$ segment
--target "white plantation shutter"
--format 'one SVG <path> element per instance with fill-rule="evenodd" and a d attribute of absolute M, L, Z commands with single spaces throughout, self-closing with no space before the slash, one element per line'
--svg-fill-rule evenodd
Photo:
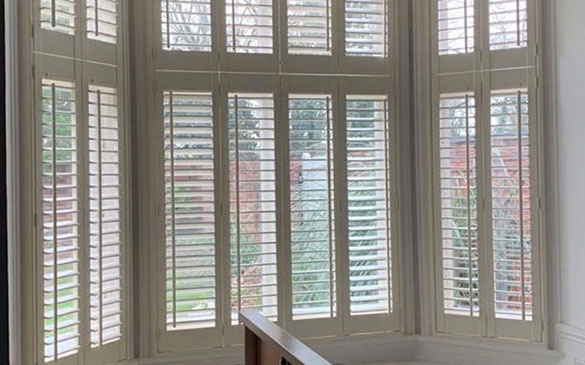
<path fill-rule="evenodd" d="M 540 95 L 538 77 L 541 60 L 537 51 L 540 38 L 537 27 L 540 14 L 540 0 L 439 0 L 432 6 L 437 23 L 433 33 L 432 78 L 434 120 L 431 126 L 433 133 L 434 220 L 437 329 L 441 332 L 542 341 L 544 317 L 541 256 L 546 250 L 540 239 L 543 219 L 538 202 L 541 198 L 540 139 L 539 97 L 529 98 L 531 94 Z"/>
<path fill-rule="evenodd" d="M 470 53 L 474 51 L 475 13 L 475 0 L 438 0 L 438 40 L 439 44 L 438 49 L 440 55 Z"/>
<path fill-rule="evenodd" d="M 125 197 L 128 186 L 126 143 L 124 70 L 125 48 L 118 40 L 125 28 L 124 9 L 126 2 L 115 0 L 30 0 L 31 16 L 22 18 L 32 32 L 30 39 L 22 44 L 31 52 L 22 81 L 31 86 L 23 89 L 27 102 L 22 108 L 30 117 L 24 123 L 30 132 L 19 137 L 30 152 L 26 157 L 30 164 L 32 177 L 21 185 L 36 207 L 25 224 L 31 229 L 27 244 L 34 255 L 25 259 L 32 264 L 22 274 L 23 298 L 31 303 L 22 307 L 32 324 L 23 329 L 23 362 L 70 364 L 84 363 L 101 364 L 123 361 L 126 356 L 127 303 L 128 222 L 130 214 Z"/>
<path fill-rule="evenodd" d="M 118 25 L 118 0 L 87 0 L 87 35 L 89 39 L 93 39 L 109 43 L 117 43 Z"/>
<path fill-rule="evenodd" d="M 331 45 L 331 40 L 332 36 L 331 31 L 332 27 L 331 10 L 331 0 L 288 0 L 287 5 L 287 11 L 288 53 L 293 54 L 318 55 L 330 55 L 332 50 Z"/>
<path fill-rule="evenodd" d="M 79 192 L 80 188 L 79 159 L 78 119 L 76 113 L 76 91 L 73 83 L 43 79 L 42 84 L 41 144 L 42 172 L 42 249 L 43 267 L 42 271 L 43 293 L 43 322 L 44 362 L 56 361 L 77 352 L 80 346 L 80 298 L 81 294 L 80 253 L 80 211 Z"/>
<path fill-rule="evenodd" d="M 226 21 L 227 51 L 233 53 L 252 53 L 269 54 L 273 52 L 273 7 L 272 0 L 225 0 L 226 6 Z"/>
<path fill-rule="evenodd" d="M 443 305 L 445 314 L 475 317 L 479 317 L 479 284 L 477 194 L 476 130 L 475 125 L 475 99 L 473 94 L 441 94 L 439 115 L 440 183 L 443 293 Z"/>
<path fill-rule="evenodd" d="M 123 240 L 122 221 L 123 215 L 121 193 L 122 186 L 120 166 L 121 162 L 121 139 L 118 117 L 118 98 L 116 89 L 105 87 L 90 86 L 88 103 L 89 123 L 89 201 L 90 224 L 89 232 L 90 258 L 90 295 L 91 343 L 92 347 L 100 347 L 106 344 L 120 339 L 122 331 L 122 244 Z"/>
<path fill-rule="evenodd" d="M 149 142 L 159 146 L 153 154 L 154 176 L 148 188 L 157 204 L 150 215 L 156 258 L 156 343 L 158 352 L 237 344 L 242 341 L 238 313 L 243 309 L 256 310 L 299 336 L 325 336 L 399 330 L 400 286 L 392 287 L 399 267 L 390 263 L 401 255 L 392 255 L 391 246 L 399 237 L 391 237 L 390 211 L 392 198 L 390 181 L 396 169 L 389 110 L 395 110 L 388 77 L 393 66 L 388 54 L 391 41 L 388 30 L 395 3 L 385 0 L 286 0 L 161 0 L 152 5 L 155 29 L 152 53 L 156 103 L 153 107 L 159 120 Z M 318 80 L 287 84 L 286 73 L 319 74 Z M 343 88 L 340 74 L 352 74 L 360 86 Z M 333 178 L 334 161 L 343 163 L 347 152 L 352 160 L 337 170 L 341 178 Z M 345 121 L 346 93 L 351 90 L 359 94 L 347 100 L 351 120 Z M 350 214 L 351 233 L 346 233 L 343 223 Z M 334 28 L 347 36 L 333 39 Z M 346 128 L 353 127 L 346 141 Z"/>
<path fill-rule="evenodd" d="M 530 158 L 531 151 L 528 94 L 526 90 L 493 91 L 491 97 L 491 154 L 492 230 L 494 271 L 495 311 L 496 318 L 520 320 L 532 320 L 533 305 L 532 286 L 532 209 L 531 205 L 532 187 L 531 181 L 532 173 Z"/>
<path fill-rule="evenodd" d="M 277 277 L 276 254 L 277 241 L 276 194 L 275 127 L 274 102 L 272 94 L 249 94 L 233 93 L 228 96 L 229 169 L 230 233 L 231 255 L 231 320 L 234 325 L 238 325 L 238 312 L 243 309 L 251 309 L 259 311 L 270 320 L 277 320 Z"/>
<path fill-rule="evenodd" d="M 334 204 L 333 197 L 333 121 L 331 95 L 289 95 L 289 156 L 290 172 L 290 214 L 291 248 L 292 312 L 293 320 L 315 318 L 328 318 L 336 315 Z"/>
<path fill-rule="evenodd" d="M 194 51 L 205 52 L 211 52 L 212 42 L 211 0 L 161 0 L 162 46 L 164 50 Z"/>
<path fill-rule="evenodd" d="M 492 50 L 526 47 L 528 42 L 528 12 L 527 10 L 528 0 L 489 0 L 489 8 L 490 48 Z"/>
<path fill-rule="evenodd" d="M 76 16 L 75 12 L 76 4 L 76 0 L 40 0 L 40 20 L 42 28 L 72 35 L 75 33 L 75 22 Z"/>
<path fill-rule="evenodd" d="M 169 91 L 164 93 L 165 174 L 166 268 L 166 322 L 168 330 L 214 327 L 216 323 L 215 252 L 215 221 L 213 127 L 212 97 L 211 93 Z"/>
<path fill-rule="evenodd" d="M 346 55 L 353 56 L 388 57 L 388 0 L 345 0 L 345 51 Z"/>
<path fill-rule="evenodd" d="M 348 208 L 349 232 L 349 259 L 350 309 L 351 315 L 358 315 L 390 312 L 392 308 L 391 293 L 391 280 L 390 181 L 390 129 L 388 115 L 388 104 L 386 96 L 357 95 L 348 95 L 346 99 L 347 133 Z"/>

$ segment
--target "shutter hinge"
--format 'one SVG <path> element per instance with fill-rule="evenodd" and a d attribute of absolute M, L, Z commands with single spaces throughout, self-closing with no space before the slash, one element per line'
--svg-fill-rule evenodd
<path fill-rule="evenodd" d="M 539 55 L 539 50 L 540 52 L 539 47 L 537 43 L 535 46 L 535 57 L 538 57 Z"/>

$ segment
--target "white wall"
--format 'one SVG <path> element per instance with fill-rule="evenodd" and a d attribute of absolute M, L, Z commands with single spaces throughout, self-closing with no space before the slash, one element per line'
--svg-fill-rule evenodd
<path fill-rule="evenodd" d="M 560 286 L 557 293 L 560 297 L 557 303 L 560 307 L 559 318 L 561 323 L 557 326 L 558 346 L 568 353 L 566 364 L 585 364 L 585 0 L 556 0 L 556 87 L 557 129 L 559 185 L 558 218 L 559 230 L 558 271 Z"/>

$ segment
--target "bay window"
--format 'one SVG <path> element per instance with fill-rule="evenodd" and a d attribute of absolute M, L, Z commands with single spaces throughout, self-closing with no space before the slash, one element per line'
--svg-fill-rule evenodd
<path fill-rule="evenodd" d="M 151 355 L 233 346 L 243 343 L 239 312 L 252 308 L 298 337 L 309 338 L 378 333 L 410 333 L 420 309 L 408 308 L 409 292 L 421 285 L 406 260 L 427 260 L 433 264 L 420 270 L 431 277 L 430 293 L 420 294 L 434 303 L 432 332 L 543 341 L 542 226 L 541 116 L 536 27 L 537 0 L 429 0 L 432 19 L 430 117 L 422 127 L 430 136 L 415 152 L 428 157 L 431 180 L 411 182 L 415 189 L 429 190 L 429 201 L 417 201 L 402 184 L 419 178 L 401 137 L 419 132 L 405 120 L 405 86 L 400 75 L 405 27 L 399 27 L 400 0 L 144 0 L 134 7 L 134 25 L 127 0 L 26 0 L 31 66 L 22 87 L 30 102 L 20 107 L 32 116 L 23 122 L 22 143 L 32 162 L 24 168 L 23 200 L 32 199 L 24 215 L 24 262 L 32 267 L 23 280 L 23 296 L 31 300 L 22 311 L 30 319 L 23 347 L 31 363 L 100 364 L 131 360 L 135 350 Z M 404 237 L 419 237 L 409 223 L 409 209 L 431 211 L 432 252 L 412 253 Z"/>

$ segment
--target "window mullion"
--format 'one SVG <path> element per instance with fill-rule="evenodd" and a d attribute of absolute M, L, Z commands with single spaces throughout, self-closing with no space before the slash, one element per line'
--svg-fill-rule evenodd
<path fill-rule="evenodd" d="M 219 233 L 221 237 L 219 242 L 222 267 L 215 270 L 219 274 L 222 285 L 222 289 L 221 296 L 224 306 L 217 310 L 222 312 L 222 336 L 224 345 L 229 345 L 230 340 L 229 336 L 231 325 L 231 256 L 230 229 L 230 200 L 229 133 L 227 83 L 225 85 L 220 82 L 218 86 L 219 121 L 218 146 L 220 152 L 216 157 L 220 166 L 218 170 L 221 177 L 219 182 L 221 199 L 221 219 L 220 224 L 222 228 Z"/>
<path fill-rule="evenodd" d="M 490 130 L 491 110 L 490 101 L 491 89 L 491 84 L 489 76 L 486 77 L 482 76 L 476 76 L 476 81 L 479 77 L 478 87 L 479 89 L 477 121 L 478 127 L 478 149 L 478 191 L 481 192 L 481 206 L 478 213 L 480 217 L 479 222 L 480 226 L 479 231 L 480 240 L 479 244 L 480 270 L 480 314 L 482 326 L 481 330 L 482 336 L 495 336 L 493 277 L 493 257 L 492 232 L 491 173 L 491 135 Z"/>
<path fill-rule="evenodd" d="M 78 163 L 79 209 L 80 213 L 79 252 L 80 298 L 80 336 L 80 359 L 87 359 L 90 352 L 91 344 L 91 332 L 90 328 L 91 314 L 90 289 L 91 283 L 90 260 L 90 211 L 89 176 L 90 172 L 89 163 L 89 138 L 88 87 L 82 75 L 81 66 L 77 71 L 76 94 L 79 101 L 77 108 L 78 118 L 79 122 L 78 126 L 78 153 L 79 159 Z"/>
<path fill-rule="evenodd" d="M 334 183 L 334 189 L 335 193 L 334 202 L 335 211 L 336 273 L 337 281 L 336 285 L 337 293 L 337 303 L 338 309 L 337 314 L 341 320 L 342 333 L 346 334 L 350 326 L 350 303 L 349 266 L 349 231 L 347 181 L 347 150 L 346 146 L 347 126 L 346 99 L 347 93 L 343 86 L 343 83 L 335 83 L 333 99 L 337 102 L 333 104 L 333 120 L 337 122 L 333 131 L 333 149 L 336 173 Z"/>
<path fill-rule="evenodd" d="M 280 236 L 281 240 L 279 257 L 280 261 L 278 268 L 280 274 L 279 278 L 279 314 L 282 313 L 281 322 L 285 328 L 289 328 L 292 323 L 292 269 L 291 265 L 292 259 L 291 232 L 291 215 L 290 211 L 291 207 L 290 194 L 291 189 L 290 182 L 290 166 L 289 123 L 288 90 L 286 82 L 281 81 L 279 87 L 280 95 L 280 117 L 276 125 L 276 132 L 275 136 L 276 140 L 277 155 L 276 159 L 277 163 L 277 170 L 279 185 L 281 190 L 279 195 L 277 195 L 277 202 L 280 202 L 280 210 L 277 206 L 277 214 L 279 214 L 281 231 Z"/>
<path fill-rule="evenodd" d="M 222 152 L 223 140 L 221 109 L 223 105 L 219 87 L 219 83 L 214 80 L 212 83 L 212 101 L 213 143 L 214 193 L 215 201 L 214 224 L 215 230 L 214 234 L 215 248 L 215 283 L 216 287 L 215 296 L 215 314 L 216 318 L 215 327 L 220 335 L 219 344 L 221 344 L 223 325 L 227 320 L 224 316 L 223 308 L 228 305 L 224 293 L 226 289 L 225 282 L 223 277 L 225 269 L 223 235 L 223 219 L 230 196 L 225 196 L 222 189 L 223 180 L 222 167 Z"/>

